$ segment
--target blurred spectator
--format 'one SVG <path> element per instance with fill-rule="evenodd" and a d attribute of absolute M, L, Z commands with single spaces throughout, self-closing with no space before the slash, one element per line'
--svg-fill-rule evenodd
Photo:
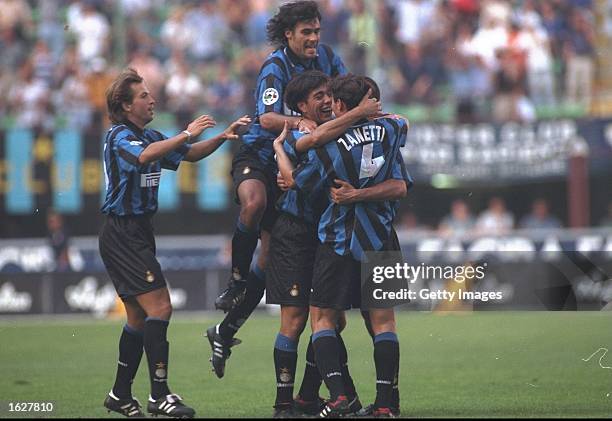
<path fill-rule="evenodd" d="M 206 91 L 207 102 L 212 114 L 216 119 L 229 121 L 236 115 L 250 112 L 252 110 L 245 110 L 242 105 L 243 94 L 241 84 L 237 81 L 233 79 L 229 68 L 227 62 L 222 62 L 218 68 L 215 83 L 209 85 Z"/>
<path fill-rule="evenodd" d="M 536 106 L 544 105 L 551 106 L 555 104 L 553 62 L 549 45 L 548 36 L 544 30 L 539 25 L 539 18 L 530 13 L 523 17 L 521 21 L 524 27 L 517 40 L 517 47 L 526 52 L 526 67 L 528 87 L 530 96 Z"/>
<path fill-rule="evenodd" d="M 404 53 L 399 60 L 399 77 L 397 81 L 397 88 L 395 102 L 400 103 L 406 103 L 406 99 L 412 102 L 430 104 L 437 102 L 438 98 L 434 83 L 441 75 L 437 63 L 424 56 L 422 49 L 419 43 L 405 44 Z"/>
<path fill-rule="evenodd" d="M 37 32 L 38 38 L 45 41 L 49 48 L 55 62 L 57 63 L 61 56 L 65 47 L 65 32 L 63 26 L 59 21 L 59 7 L 58 2 L 48 1 L 39 3 L 40 22 L 38 23 Z"/>
<path fill-rule="evenodd" d="M 204 95 L 204 89 L 200 80 L 196 74 L 190 71 L 189 65 L 178 58 L 175 62 L 175 69 L 167 81 L 165 88 L 169 110 L 176 114 L 178 127 L 184 127 L 193 120 L 193 116 L 201 104 Z"/>
<path fill-rule="evenodd" d="M 49 88 L 55 88 L 55 71 L 56 61 L 50 51 L 47 44 L 44 40 L 37 41 L 31 54 L 30 59 L 32 65 L 33 77 L 44 82 Z"/>
<path fill-rule="evenodd" d="M 66 231 L 62 215 L 58 214 L 53 210 L 49 210 L 47 214 L 47 226 L 49 243 L 52 248 L 54 253 L 56 266 L 55 270 L 61 272 L 66 271 L 70 269 L 70 265 L 68 252 L 69 242 L 69 237 Z"/>
<path fill-rule="evenodd" d="M 93 0 L 84 0 L 75 12 L 76 15 L 71 17 L 74 21 L 70 23 L 70 30 L 76 35 L 77 47 L 79 58 L 82 64 L 89 65 L 93 59 L 104 57 L 108 51 L 110 39 L 110 26 L 105 16 L 96 9 L 96 2 Z"/>
<path fill-rule="evenodd" d="M 3 54 L 0 54 L 0 73 L 12 73 L 22 65 L 26 58 L 27 51 L 26 44 L 27 46 L 26 40 L 20 37 L 17 32 L 9 28 L 0 28 L 0 48 Z"/>
<path fill-rule="evenodd" d="M 368 9 L 365 0 L 350 0 L 349 7 L 351 12 L 348 21 L 348 35 L 349 51 L 347 59 L 351 71 L 356 74 L 372 74 L 376 59 L 377 31 L 377 26 L 374 16 Z M 326 26 L 330 24 L 326 23 Z"/>
<path fill-rule="evenodd" d="M 475 225 L 475 219 L 472 215 L 466 202 L 462 200 L 454 200 L 451 205 L 451 210 L 450 214 L 444 217 L 439 226 L 438 230 L 441 235 L 461 237 L 465 236 L 473 232 Z"/>
<path fill-rule="evenodd" d="M 270 0 L 250 0 L 251 12 L 246 23 L 246 37 L 247 45 L 252 46 L 259 46 L 266 43 L 266 28 L 267 22 L 271 16 L 269 12 L 270 6 Z"/>
<path fill-rule="evenodd" d="M 219 7 L 216 1 L 212 0 L 203 0 L 195 7 L 188 11 L 184 19 L 185 24 L 190 30 L 190 41 L 188 47 L 188 51 L 190 60 L 196 63 L 209 62 L 222 57 L 225 49 L 229 28 L 221 13 L 219 11 Z"/>
<path fill-rule="evenodd" d="M 163 42 L 169 47 L 172 52 L 178 51 L 182 53 L 185 52 L 191 41 L 192 32 L 188 27 L 185 21 L 185 16 L 187 12 L 186 6 L 182 5 L 174 5 L 170 11 L 168 19 L 162 24 L 160 35 Z"/>
<path fill-rule="evenodd" d="M 105 122 L 108 120 L 105 94 L 106 90 L 114 78 L 114 74 L 112 70 L 108 68 L 107 62 L 104 58 L 98 57 L 92 60 L 90 71 L 86 75 L 85 80 L 94 114 L 94 122 L 99 125 L 100 128 L 106 126 Z"/>
<path fill-rule="evenodd" d="M 248 19 L 251 13 L 251 5 L 249 1 L 241 0 L 218 0 L 219 5 L 229 29 L 227 47 L 236 48 L 240 45 L 245 45 L 247 42 L 246 28 Z"/>
<path fill-rule="evenodd" d="M 335 50 L 339 49 L 341 45 L 346 43 L 348 37 L 347 30 L 347 23 L 350 17 L 350 11 L 340 2 L 336 0 L 321 0 L 319 6 L 324 23 L 325 30 L 321 34 L 321 42 L 330 46 Z M 384 2 L 380 1 L 375 5 L 384 4 Z"/>
<path fill-rule="evenodd" d="M 453 93 L 459 101 L 470 99 L 475 97 L 479 98 L 483 98 L 489 94 L 491 88 L 490 79 L 487 69 L 481 59 L 472 48 L 472 30 L 468 23 L 463 23 L 458 26 L 457 33 L 455 39 L 454 46 L 448 50 L 447 60 L 446 62 Z"/>
<path fill-rule="evenodd" d="M 166 79 L 166 75 L 160 62 L 156 57 L 152 55 L 150 50 L 145 47 L 139 47 L 133 54 L 128 66 L 134 69 L 145 79 L 150 92 L 154 98 L 161 101 L 161 93 L 163 90 Z"/>
<path fill-rule="evenodd" d="M 514 225 L 514 216 L 506 210 L 505 202 L 499 197 L 492 197 L 489 202 L 488 208 L 480 214 L 476 222 L 476 231 L 482 235 L 496 235 L 505 234 L 511 231 Z"/>
<path fill-rule="evenodd" d="M 51 107 L 51 91 L 44 81 L 34 78 L 32 66 L 30 63 L 26 62 L 19 71 L 17 80 L 8 93 L 9 101 L 12 111 L 15 115 L 17 125 L 24 128 L 32 129 L 38 131 L 43 130 L 48 132 L 52 130 L 54 123 L 54 118 Z"/>
<path fill-rule="evenodd" d="M 395 0 L 394 4 L 398 23 L 396 36 L 399 42 L 405 44 L 413 44 L 419 42 L 421 38 L 424 29 L 429 25 L 434 13 L 435 3 L 433 0 Z"/>
<path fill-rule="evenodd" d="M 522 218 L 520 222 L 520 228 L 527 229 L 553 229 L 562 227 L 561 221 L 556 217 L 550 214 L 549 205 L 547 201 L 541 198 L 535 200 L 532 205 L 532 208 L 530 213 Z"/>
<path fill-rule="evenodd" d="M 0 30 L 9 29 L 26 34 L 33 34 L 33 26 L 32 11 L 29 4 L 26 0 L 0 0 L 0 10 L 2 11 L 0 14 Z"/>
<path fill-rule="evenodd" d="M 602 227 L 605 227 L 612 228 L 612 200 L 608 205 L 608 211 L 607 215 L 602 218 L 599 225 Z"/>
<path fill-rule="evenodd" d="M 498 51 L 500 66 L 494 77 L 495 95 L 493 99 L 493 119 L 497 122 L 502 122 L 511 120 L 521 122 L 535 120 L 535 111 L 532 104 L 525 95 L 525 76 L 519 59 L 508 49 L 503 49 Z"/>
<path fill-rule="evenodd" d="M 67 70 L 67 74 L 56 96 L 56 108 L 62 110 L 62 116 L 66 119 L 65 124 L 67 128 L 83 132 L 91 125 L 93 111 L 89 96 L 89 91 L 86 78 L 79 66 L 74 66 Z"/>
<path fill-rule="evenodd" d="M 429 232 L 429 228 L 426 226 L 420 223 L 417 216 L 412 210 L 408 210 L 401 214 L 397 228 L 397 230 L 408 231 L 412 234 L 420 234 Z"/>
<path fill-rule="evenodd" d="M 587 20 L 583 11 L 575 7 L 572 12 L 569 21 L 570 25 L 564 37 L 564 55 L 567 62 L 566 80 L 567 100 L 570 103 L 579 103 L 585 105 L 590 105 L 592 94 L 592 84 L 594 73 L 594 52 L 595 34 L 591 23 Z"/>

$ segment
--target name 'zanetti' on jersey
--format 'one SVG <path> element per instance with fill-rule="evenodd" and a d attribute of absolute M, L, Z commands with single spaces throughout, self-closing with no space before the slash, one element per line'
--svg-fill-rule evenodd
<path fill-rule="evenodd" d="M 161 176 L 161 172 L 152 172 L 154 173 L 142 174 L 141 173 L 140 182 L 140 187 L 146 188 L 147 187 L 155 187 L 159 186 L 159 184 Z"/>
<path fill-rule="evenodd" d="M 385 127 L 373 124 L 364 126 L 357 127 L 352 130 L 352 135 L 348 132 L 344 134 L 344 138 L 342 137 L 338 138 L 337 142 L 341 144 L 349 151 L 355 146 L 357 146 L 363 143 L 382 142 L 386 133 Z"/>

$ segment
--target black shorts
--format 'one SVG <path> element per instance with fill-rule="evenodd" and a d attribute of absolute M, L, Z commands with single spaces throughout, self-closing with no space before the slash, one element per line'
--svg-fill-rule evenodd
<path fill-rule="evenodd" d="M 362 307 L 362 294 L 369 294 L 372 282 L 363 282 L 361 278 L 361 262 L 354 259 L 350 254 L 343 256 L 336 253 L 331 245 L 323 244 L 317 248 L 314 266 L 310 305 L 322 308 L 330 308 L 338 310 L 345 310 Z M 381 251 L 401 251 L 399 241 L 394 229 Z"/>
<path fill-rule="evenodd" d="M 311 287 L 315 254 L 318 244 L 316 226 L 282 211 L 272 230 L 266 274 L 266 303 L 303 307 L 308 307 L 310 299 Z"/>
<path fill-rule="evenodd" d="M 155 256 L 156 248 L 150 216 L 132 216 L 122 217 L 109 215 L 106 220 L 101 230 L 99 238 L 99 248 L 102 259 L 110 277 L 119 296 L 122 300 L 158 289 L 166 287 L 166 282 L 161 270 L 160 265 Z"/>
<path fill-rule="evenodd" d="M 278 216 L 278 212 L 275 206 L 281 192 L 277 185 L 276 180 L 277 175 L 268 169 L 261 161 L 254 150 L 248 147 L 243 144 L 238 153 L 233 157 L 231 173 L 234 186 L 235 202 L 239 205 L 238 188 L 244 180 L 255 179 L 260 181 L 266 186 L 267 204 L 264 214 L 260 223 L 260 227 L 264 230 L 269 232 L 271 231 Z"/>

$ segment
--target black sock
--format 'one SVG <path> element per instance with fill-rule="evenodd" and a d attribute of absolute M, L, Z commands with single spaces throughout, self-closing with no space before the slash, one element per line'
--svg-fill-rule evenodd
<path fill-rule="evenodd" d="M 297 348 L 298 342 L 290 338 L 279 333 L 277 336 L 274 349 L 274 362 L 276 374 L 277 390 L 275 407 L 285 405 L 291 405 L 293 401 L 293 396 L 294 384 L 297 360 Z"/>
<path fill-rule="evenodd" d="M 400 358 L 399 352 L 398 351 L 397 359 L 397 363 L 395 375 L 393 384 L 393 388 L 391 402 L 391 408 L 398 409 L 399 409 L 400 405 L 399 384 L 399 370 L 400 366 L 399 362 Z"/>
<path fill-rule="evenodd" d="M 394 379 L 396 374 L 399 361 L 399 342 L 396 334 L 392 332 L 384 332 L 375 336 L 374 341 L 374 358 L 376 369 L 376 399 L 374 404 L 376 408 L 390 408 L 391 406 Z"/>
<path fill-rule="evenodd" d="M 232 238 L 232 272 L 233 276 L 245 280 L 248 274 L 254 252 L 256 248 L 259 236 L 259 228 L 250 229 L 238 220 L 237 225 Z"/>
<path fill-rule="evenodd" d="M 330 392 L 331 401 L 335 401 L 340 395 L 345 395 L 344 387 L 339 359 L 339 345 L 335 330 L 322 330 L 313 334 L 312 337 L 316 363 L 322 378 Z"/>
<path fill-rule="evenodd" d="M 132 328 L 126 324 L 123 329 L 120 339 L 119 346 L 119 357 L 115 382 L 112 390 L 114 395 L 121 399 L 127 399 L 132 397 L 131 386 L 138 369 L 143 352 L 143 332 Z"/>
<path fill-rule="evenodd" d="M 249 274 L 247 281 L 245 299 L 237 306 L 230 310 L 225 318 L 219 326 L 219 333 L 222 338 L 226 340 L 231 340 L 236 333 L 248 318 L 260 302 L 265 290 L 265 275 L 262 269 L 256 266 Z"/>
<path fill-rule="evenodd" d="M 339 359 L 344 386 L 347 397 L 350 402 L 357 396 L 357 392 L 353 381 L 349 371 L 348 364 L 348 355 L 346 347 L 344 342 L 339 332 L 336 333 L 338 339 L 339 347 Z"/>
<path fill-rule="evenodd" d="M 144 347 L 148 362 L 151 385 L 151 397 L 156 400 L 164 396 L 170 394 L 167 383 L 168 358 L 169 352 L 169 344 L 166 337 L 169 321 L 152 318 L 147 318 L 145 323 L 144 338 Z"/>
<path fill-rule="evenodd" d="M 314 349 L 312 342 L 312 335 L 309 339 L 306 356 L 306 364 L 303 378 L 299 393 L 301 399 L 309 402 L 317 400 L 319 396 L 319 390 L 322 382 L 322 378 L 315 361 Z"/>

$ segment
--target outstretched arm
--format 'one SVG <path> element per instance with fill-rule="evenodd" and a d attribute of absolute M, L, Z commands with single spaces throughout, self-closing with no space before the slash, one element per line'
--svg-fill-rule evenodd
<path fill-rule="evenodd" d="M 290 128 L 298 130 L 307 133 L 312 133 L 317 127 L 317 123 L 311 120 L 297 116 L 288 116 L 273 112 L 268 112 L 259 117 L 261 125 L 264 129 L 276 133 L 278 133 L 283 130 L 284 122 L 287 121 Z"/>
<path fill-rule="evenodd" d="M 191 148 L 185 156 L 185 161 L 195 162 L 211 154 L 215 151 L 227 140 L 235 140 L 239 138 L 237 131 L 240 127 L 247 126 L 252 120 L 247 116 L 243 116 L 231 124 L 220 134 L 212 138 L 192 144 Z"/>
<path fill-rule="evenodd" d="M 335 204 L 346 205 L 359 202 L 398 200 L 406 196 L 407 192 L 406 182 L 404 180 L 390 179 L 371 187 L 359 189 L 354 188 L 349 182 L 337 179 L 333 182 L 339 187 L 331 187 L 330 192 L 331 199 Z"/>
<path fill-rule="evenodd" d="M 293 177 L 293 173 L 294 167 L 292 163 L 284 149 L 283 144 L 287 136 L 289 123 L 285 121 L 283 129 L 280 135 L 273 141 L 273 146 L 276 156 L 278 168 L 285 183 L 288 188 L 292 188 L 296 185 Z"/>
<path fill-rule="evenodd" d="M 173 151 L 188 141 L 191 138 L 184 132 L 182 132 L 177 135 L 164 140 L 152 143 L 146 147 L 138 157 L 138 162 L 142 165 L 159 160 L 169 153 Z M 216 124 L 213 118 L 207 115 L 202 115 L 188 125 L 187 130 L 191 133 L 191 137 L 196 137 L 200 135 L 205 129 L 212 127 Z"/>
<path fill-rule="evenodd" d="M 304 152 L 312 148 L 319 147 L 325 144 L 341 135 L 352 125 L 362 119 L 378 115 L 382 108 L 381 103 L 375 99 L 370 97 L 371 93 L 370 88 L 364 97 L 363 97 L 358 106 L 349 111 L 340 117 L 329 121 L 319 126 L 312 132 L 301 137 L 296 143 L 295 149 L 299 152 Z"/>

